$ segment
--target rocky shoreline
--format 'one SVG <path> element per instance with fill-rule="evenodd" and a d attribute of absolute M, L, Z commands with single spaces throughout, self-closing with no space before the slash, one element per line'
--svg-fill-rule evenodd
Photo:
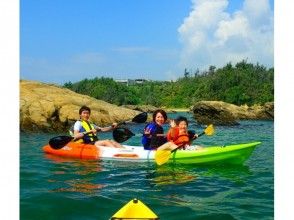
<path fill-rule="evenodd" d="M 224 102 L 220 101 L 201 101 L 196 103 L 190 108 L 195 118 L 199 124 L 204 124 L 227 125 L 238 125 L 240 120 L 274 120 L 274 102 L 269 102 L 262 106 L 260 105 L 249 106 L 245 105 L 239 106 Z"/>
<path fill-rule="evenodd" d="M 68 89 L 66 89 L 56 85 L 43 83 L 34 81 L 20 80 L 20 131 L 30 131 L 59 132 L 68 130 L 72 123 L 79 119 L 78 109 L 83 105 L 88 105 L 91 109 L 91 120 L 99 125 L 104 126 L 111 124 L 114 122 L 119 122 L 126 121 L 131 119 L 140 112 L 138 111 L 120 107 L 85 95 L 78 94 Z"/>
<path fill-rule="evenodd" d="M 20 80 L 20 131 L 62 132 L 68 130 L 72 123 L 79 119 L 78 109 L 83 105 L 87 105 L 92 109 L 91 116 L 91 120 L 98 125 L 105 126 L 115 122 L 120 122 L 130 120 L 136 115 L 142 111 L 151 113 L 158 108 L 148 105 L 139 106 L 135 105 L 118 106 L 84 95 L 79 94 L 57 85 L 43 83 L 34 81 Z M 194 104 L 190 109 L 196 120 L 199 124 L 232 125 L 237 125 L 239 120 L 274 120 L 274 102 L 267 103 L 263 106 L 239 106 L 219 101 L 201 101 Z M 169 112 L 175 112 L 171 109 L 165 109 Z M 149 114 L 149 120 L 151 119 Z"/>

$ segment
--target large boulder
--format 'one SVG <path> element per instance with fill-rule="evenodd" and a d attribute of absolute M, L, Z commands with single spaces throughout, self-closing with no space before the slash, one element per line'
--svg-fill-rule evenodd
<path fill-rule="evenodd" d="M 150 105 L 123 105 L 120 107 L 128 108 L 134 110 L 140 111 L 143 112 L 147 112 L 153 114 L 153 112 L 159 109 L 161 109 L 167 112 L 168 113 L 175 113 L 180 111 L 181 112 L 187 112 L 190 110 L 188 109 L 177 109 L 162 107 L 157 107 Z"/>
<path fill-rule="evenodd" d="M 91 121 L 99 125 L 104 126 L 108 125 L 114 122 L 118 122 L 130 120 L 140 112 L 121 107 L 84 95 L 82 95 L 56 85 L 32 81 L 20 80 L 20 130 L 43 131 L 64 131 L 68 129 L 73 122 L 79 119 L 79 110 L 82 105 L 88 105 L 91 109 Z"/>
<path fill-rule="evenodd" d="M 196 103 L 192 109 L 195 118 L 199 124 L 205 124 L 226 125 L 238 125 L 237 119 L 235 115 L 230 112 L 226 106 L 221 105 L 224 103 L 209 102 L 205 101 L 201 101 Z"/>
<path fill-rule="evenodd" d="M 274 102 L 267 102 L 264 106 L 256 105 L 249 107 L 246 105 L 239 106 L 224 102 L 220 101 L 199 101 L 191 108 L 195 118 L 199 124 L 208 124 L 212 123 L 218 125 L 237 125 L 239 120 L 274 120 Z"/>
<path fill-rule="evenodd" d="M 267 102 L 266 104 L 265 102 L 264 109 L 269 118 L 274 119 L 274 102 Z"/>
<path fill-rule="evenodd" d="M 159 108 L 156 107 L 151 105 L 123 105 L 120 107 L 122 107 L 130 109 L 139 111 L 144 112 L 152 113 Z"/>

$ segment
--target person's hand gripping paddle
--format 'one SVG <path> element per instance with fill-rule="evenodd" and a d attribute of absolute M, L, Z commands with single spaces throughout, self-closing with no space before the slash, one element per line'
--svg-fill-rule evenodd
<path fill-rule="evenodd" d="M 62 148 L 68 143 L 73 140 L 74 140 L 74 137 L 70 136 L 63 135 L 61 136 L 54 137 L 49 140 L 49 144 L 51 147 L 52 148 L 57 150 Z M 131 122 L 140 123 L 144 123 L 147 119 L 147 115 L 146 111 L 135 116 L 131 121 L 127 121 L 119 123 L 118 125 L 126 124 L 127 123 Z M 83 134 L 86 135 L 91 133 L 93 132 L 88 132 L 86 133 Z"/>
<path fill-rule="evenodd" d="M 168 162 L 169 159 L 171 154 L 177 150 L 179 149 L 179 147 L 173 150 L 167 149 L 161 150 L 157 150 L 155 154 L 155 160 L 157 165 L 161 165 L 167 162 Z M 208 126 L 207 126 L 205 130 L 200 134 L 197 136 L 199 137 L 205 134 L 209 136 L 210 136 L 214 134 L 214 128 L 212 124 Z"/>

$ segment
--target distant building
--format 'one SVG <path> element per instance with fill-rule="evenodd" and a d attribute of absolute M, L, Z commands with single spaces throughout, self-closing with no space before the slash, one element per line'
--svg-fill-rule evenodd
<path fill-rule="evenodd" d="M 127 85 L 128 87 L 129 81 L 130 80 L 124 79 L 115 79 L 117 80 L 113 80 L 118 83 Z"/>
<path fill-rule="evenodd" d="M 149 81 L 145 79 L 135 79 L 136 84 L 144 84 L 142 83 Z"/>
<path fill-rule="evenodd" d="M 124 84 L 128 86 L 131 85 L 140 84 L 144 84 L 142 83 L 149 81 L 145 79 L 133 79 L 135 80 L 131 79 L 115 79 L 114 81 L 118 83 Z"/>

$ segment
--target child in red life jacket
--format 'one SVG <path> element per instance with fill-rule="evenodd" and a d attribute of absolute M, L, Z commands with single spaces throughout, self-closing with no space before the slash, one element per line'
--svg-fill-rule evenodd
<path fill-rule="evenodd" d="M 164 150 L 166 149 L 173 150 L 177 148 L 182 149 L 195 150 L 196 148 L 191 146 L 193 140 L 195 140 L 198 136 L 196 133 L 192 139 L 189 135 L 188 130 L 188 121 L 186 117 L 180 116 L 175 120 L 171 120 L 170 124 L 171 128 L 169 130 L 167 134 L 167 140 L 169 141 L 158 148 L 160 150 Z"/>

